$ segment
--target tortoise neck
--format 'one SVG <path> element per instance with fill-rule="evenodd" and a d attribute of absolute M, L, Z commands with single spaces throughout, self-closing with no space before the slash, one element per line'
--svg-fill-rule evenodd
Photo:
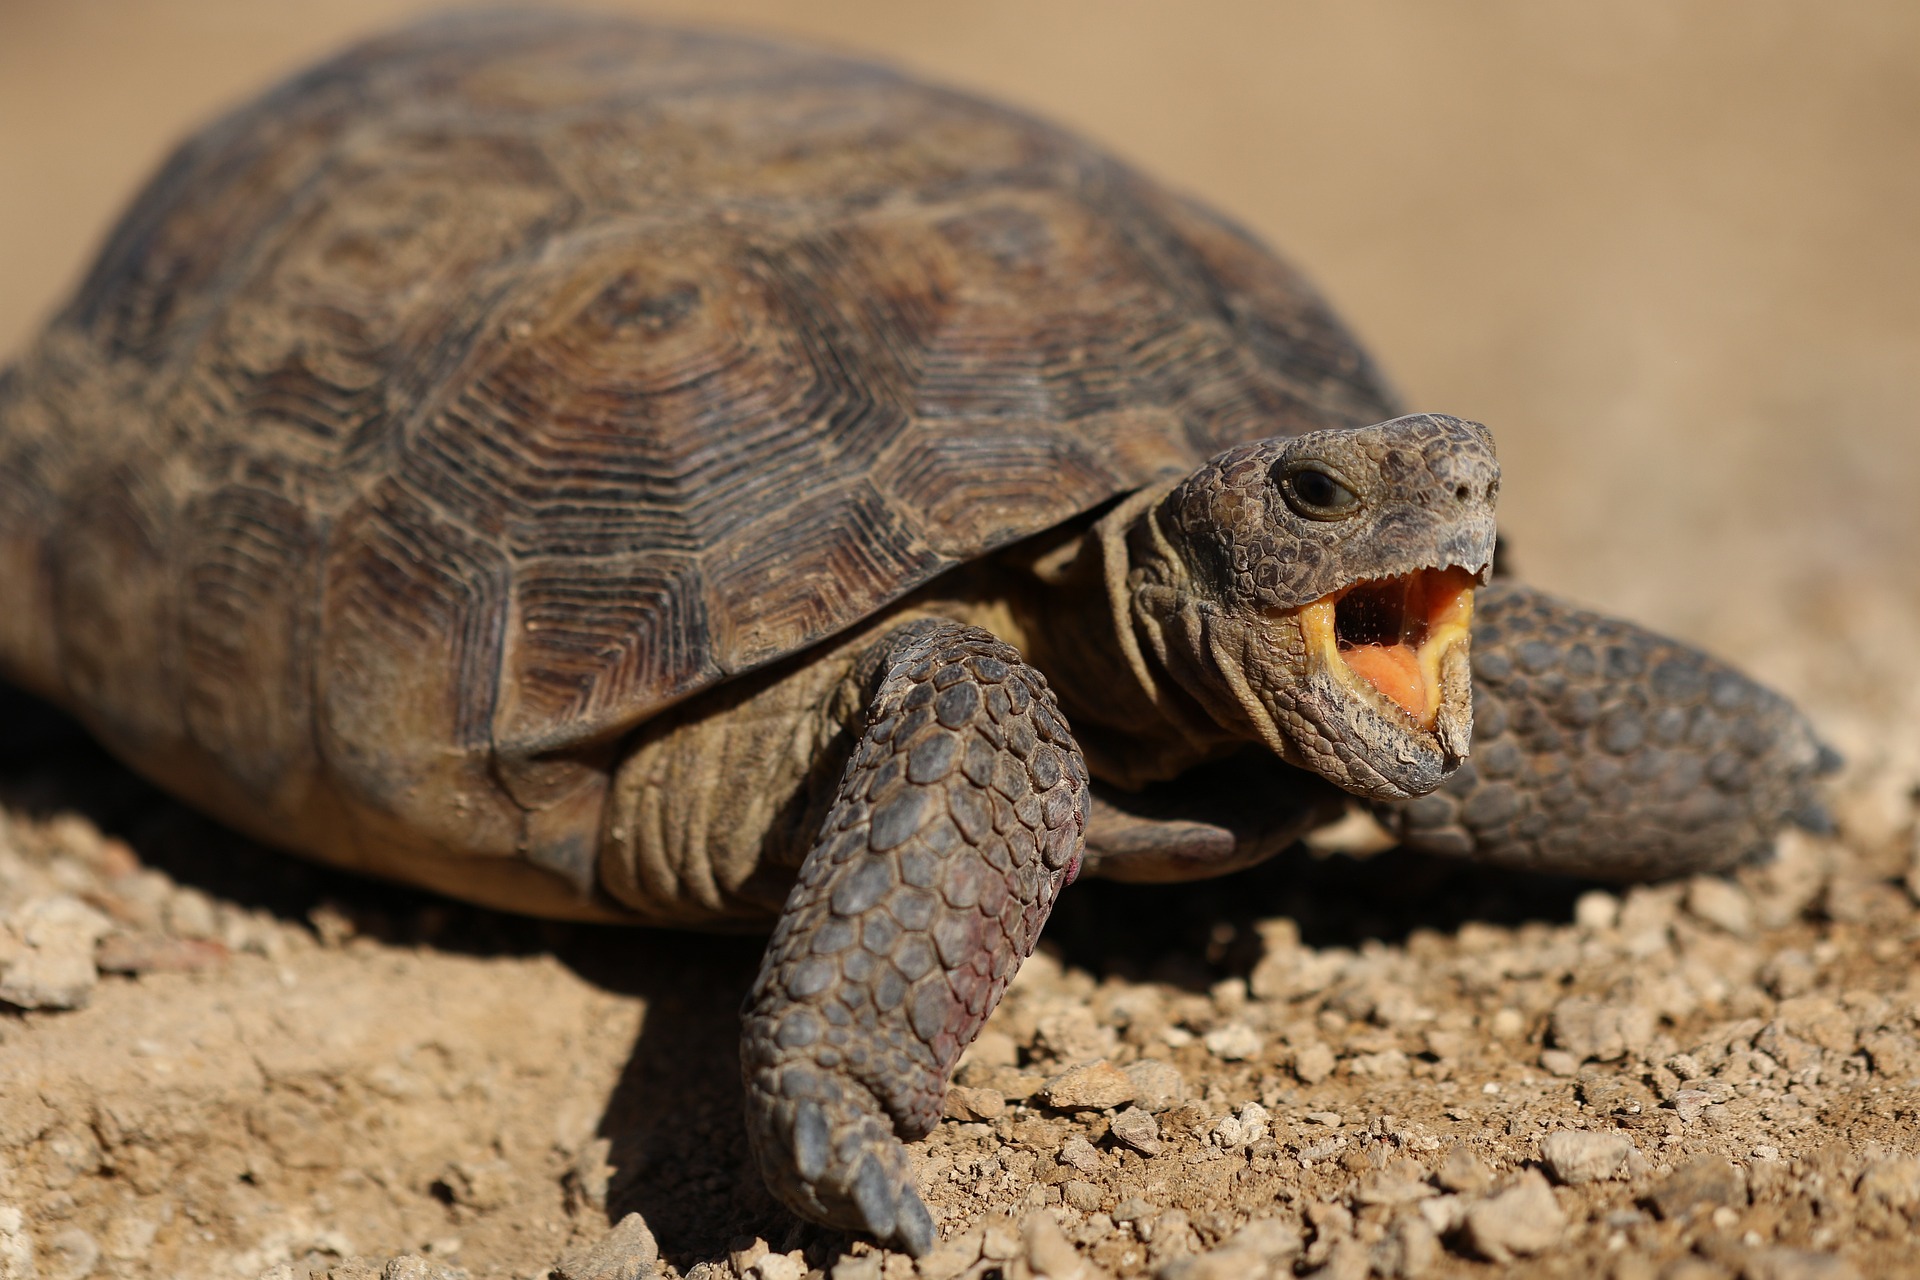
<path fill-rule="evenodd" d="M 1029 589 L 1015 593 L 1012 606 L 1030 660 L 1048 676 L 1095 777 L 1128 789 L 1174 776 L 1230 746 L 1230 735 L 1167 674 L 1152 644 L 1144 644 L 1134 599 L 1140 559 L 1154 557 L 1154 509 L 1165 495 L 1165 485 L 1131 495 L 1090 527 L 1037 549 L 1024 566 Z"/>

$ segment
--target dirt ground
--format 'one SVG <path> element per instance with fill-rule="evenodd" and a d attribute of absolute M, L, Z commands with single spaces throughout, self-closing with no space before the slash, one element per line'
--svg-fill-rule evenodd
<path fill-rule="evenodd" d="M 1368 858 L 1301 850 L 1238 878 L 1166 893 L 1078 884 L 958 1078 L 949 1120 L 916 1154 L 947 1244 L 920 1265 L 796 1223 L 759 1188 L 740 1135 L 734 1012 L 758 961 L 755 941 L 547 925 L 334 875 L 246 844 L 150 791 L 52 715 L 0 699 L 0 1198 L 0 1277 L 419 1278 L 614 1276 L 602 1238 L 657 1247 L 665 1275 L 860 1280 L 948 1277 L 1579 1276 L 1688 1280 L 1920 1274 L 1908 1243 L 1920 1221 L 1920 682 L 1912 674 L 1920 616 L 1920 198 L 1920 10 L 1908 4 L 1508 3 L 933 3 L 735 0 L 652 11 L 791 30 L 874 53 L 1061 118 L 1251 225 L 1312 270 L 1417 404 L 1490 422 L 1506 465 L 1502 515 L 1524 577 L 1713 647 L 1799 699 L 1851 763 L 1834 785 L 1837 837 L 1789 836 L 1774 863 L 1722 879 L 1623 890 L 1494 874 L 1389 852 Z M 71 284 L 108 220 L 172 138 L 208 113 L 409 5 L 0 1 L 0 353 L 17 348 Z"/>

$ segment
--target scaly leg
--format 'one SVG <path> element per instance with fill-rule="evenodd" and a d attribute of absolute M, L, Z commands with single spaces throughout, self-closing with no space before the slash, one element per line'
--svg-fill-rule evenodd
<path fill-rule="evenodd" d="M 1790 702 L 1706 654 L 1621 621 L 1583 611 L 1522 586 L 1502 581 L 1479 592 L 1473 629 L 1474 727 L 1471 757 L 1437 793 L 1375 809 L 1393 832 L 1411 847 L 1512 867 L 1617 880 L 1637 880 L 1724 869 L 1763 851 L 1788 820 L 1818 829 L 1827 822 L 1812 784 L 1840 763 Z"/>
<path fill-rule="evenodd" d="M 750 1139 L 762 1174 L 779 1199 L 811 1219 L 869 1234 L 921 1255 L 931 1248 L 935 1233 L 901 1141 L 924 1137 L 942 1115 L 948 1075 L 1037 939 L 1057 892 L 1076 870 L 1087 819 L 1087 772 L 1043 677 L 989 632 L 954 623 L 921 620 L 890 632 L 856 674 L 872 692 L 865 732 L 846 768 L 833 807 L 786 903 L 744 1011 L 743 1065 Z"/>

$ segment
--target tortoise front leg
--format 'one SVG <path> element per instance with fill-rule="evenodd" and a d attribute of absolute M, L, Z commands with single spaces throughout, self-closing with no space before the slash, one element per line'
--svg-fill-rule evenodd
<path fill-rule="evenodd" d="M 861 669 L 879 671 L 866 723 L 816 845 L 803 862 L 744 1010 L 743 1066 L 750 1140 L 761 1173 L 777 1197 L 804 1216 L 925 1253 L 933 1244 L 934 1225 L 919 1195 L 902 1141 L 924 1137 L 942 1115 L 948 1075 L 1031 950 L 1059 889 L 1076 869 L 1087 819 L 1086 767 L 1042 675 L 985 630 L 926 620 L 890 632 Z"/>
<path fill-rule="evenodd" d="M 1817 799 L 1815 782 L 1839 763 L 1788 701 L 1704 653 L 1626 622 L 1579 609 L 1526 587 L 1502 582 L 1478 593 L 1472 641 L 1475 725 L 1470 758 L 1436 793 L 1375 808 L 1390 829 L 1411 847 L 1512 867 L 1617 880 L 1646 879 L 1727 868 L 1767 848 L 1788 820 L 1817 828 L 1826 821 Z"/>

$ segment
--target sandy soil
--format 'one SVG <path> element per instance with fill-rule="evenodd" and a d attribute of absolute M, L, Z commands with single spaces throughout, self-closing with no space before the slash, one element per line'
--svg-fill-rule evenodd
<path fill-rule="evenodd" d="M 0 1276 L 499 1277 L 609 1274 L 589 1251 L 626 1213 L 641 1213 L 671 1274 L 897 1280 L 909 1275 L 1559 1275 L 1774 1277 L 1913 1273 L 1907 1241 L 1920 1219 L 1920 923 L 1914 875 L 1920 700 L 1912 665 L 1920 595 L 1920 244 L 1910 220 L 1920 196 L 1920 11 L 1894 0 L 1838 6 L 1682 3 L 1429 5 L 916 4 L 736 0 L 655 10 L 806 32 L 1046 111 L 1225 208 L 1309 266 L 1419 403 L 1491 422 L 1508 468 L 1502 517 L 1527 577 L 1717 648 L 1801 699 L 1852 763 L 1836 786 L 1837 839 L 1791 838 L 1777 863 L 1736 878 L 1613 892 L 1408 860 L 1299 854 L 1231 881 L 1166 895 L 1078 885 L 958 1082 L 951 1120 L 919 1152 L 950 1245 L 918 1268 L 795 1224 L 760 1191 L 738 1133 L 733 1012 L 758 959 L 753 941 L 551 926 L 330 875 L 245 844 L 153 794 L 62 725 L 12 700 L 0 704 L 0 996 L 86 1006 L 0 1013 Z M 189 124 L 405 4 L 0 3 L 0 351 L 14 349 L 57 301 L 132 186 Z"/>

